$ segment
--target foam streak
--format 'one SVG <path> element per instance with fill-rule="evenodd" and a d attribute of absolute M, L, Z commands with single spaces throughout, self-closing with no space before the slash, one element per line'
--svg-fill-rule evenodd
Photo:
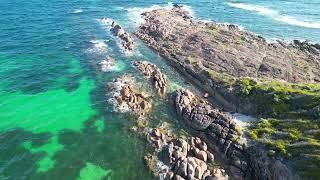
<path fill-rule="evenodd" d="M 230 6 L 236 8 L 247 10 L 253 12 L 257 12 L 257 13 L 267 17 L 269 17 L 277 21 L 285 23 L 290 25 L 304 27 L 309 28 L 320 29 L 320 22 L 315 22 L 303 20 L 297 18 L 292 16 L 286 15 L 284 15 L 277 11 L 266 7 L 255 5 L 240 3 L 226 3 Z"/>

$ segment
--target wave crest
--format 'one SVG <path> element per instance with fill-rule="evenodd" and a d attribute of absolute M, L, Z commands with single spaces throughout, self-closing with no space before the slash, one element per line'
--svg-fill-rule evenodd
<path fill-rule="evenodd" d="M 242 3 L 227 3 L 228 5 L 232 7 L 246 10 L 254 12 L 256 12 L 267 17 L 270 17 L 275 20 L 281 22 L 291 25 L 296 26 L 304 27 L 309 28 L 320 29 L 320 22 L 314 22 L 302 20 L 292 16 L 286 15 L 284 15 L 277 11 L 269 8 L 257 5 L 246 4 Z"/>
<path fill-rule="evenodd" d="M 81 9 L 76 9 L 71 13 L 76 14 L 78 14 L 83 12 L 83 10 Z"/>
<path fill-rule="evenodd" d="M 92 40 L 90 41 L 91 45 L 91 47 L 87 49 L 87 53 L 99 55 L 104 55 L 106 52 L 107 54 L 108 46 L 106 43 L 108 41 L 101 39 L 99 40 Z"/>
<path fill-rule="evenodd" d="M 171 2 L 169 2 L 165 5 L 153 5 L 149 7 L 138 7 L 128 8 L 124 9 L 128 12 L 128 17 L 131 22 L 134 26 L 138 26 L 144 22 L 143 18 L 141 16 L 142 13 L 162 8 L 169 9 L 173 8 L 173 3 Z M 191 7 L 187 5 L 183 5 L 183 7 L 182 8 L 190 13 L 191 16 L 193 16 L 193 12 Z"/>

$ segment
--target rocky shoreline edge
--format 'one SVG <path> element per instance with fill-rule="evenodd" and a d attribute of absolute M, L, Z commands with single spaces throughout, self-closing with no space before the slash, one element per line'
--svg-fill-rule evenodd
<path fill-rule="evenodd" d="M 264 117 L 270 116 L 274 117 L 289 118 L 297 115 L 308 118 L 315 119 L 320 119 L 320 97 L 319 93 L 320 85 L 320 45 L 295 40 L 290 44 L 281 41 L 269 44 L 260 36 L 241 30 L 235 25 L 228 25 L 204 22 L 195 20 L 182 8 L 177 6 L 172 9 L 159 9 L 141 14 L 145 21 L 134 34 L 163 57 L 187 79 L 210 95 L 215 104 L 229 111 Z M 298 101 L 301 106 L 295 106 Z"/>
<path fill-rule="evenodd" d="M 250 148 L 244 141 L 241 129 L 235 122 L 232 116 L 227 113 L 215 108 L 206 100 L 195 95 L 190 91 L 186 89 L 179 89 L 170 96 L 172 103 L 180 119 L 186 123 L 191 129 L 195 130 L 195 136 L 185 137 L 180 137 L 172 132 L 169 126 L 163 123 L 153 127 L 149 126 L 147 115 L 153 105 L 150 96 L 140 94 L 136 87 L 139 86 L 130 76 L 124 76 L 114 80 L 111 90 L 116 109 L 121 110 L 126 109 L 120 112 L 129 112 L 138 115 L 137 122 L 131 129 L 134 132 L 139 134 L 151 144 L 154 149 L 145 156 L 145 163 L 155 175 L 161 179 L 241 179 L 246 178 L 253 179 L 265 176 L 274 177 L 277 179 L 287 178 L 289 171 L 281 162 L 266 156 L 263 149 L 260 149 L 258 157 L 248 153 Z M 224 161 L 223 168 L 211 165 L 215 162 L 215 155 Z M 160 70 L 154 65 L 143 60 L 144 65 L 148 65 L 152 67 L 162 74 Z M 145 68 L 138 68 L 149 78 L 150 74 L 146 73 Z M 272 171 L 268 170 L 269 164 L 274 164 Z M 132 63 L 136 65 L 141 63 L 141 61 Z M 266 174 L 256 175 L 262 171 Z M 140 104 L 148 104 L 148 106 L 143 106 Z M 277 174 L 278 171 L 283 174 Z"/>
<path fill-rule="evenodd" d="M 185 89 L 179 89 L 172 94 L 167 95 L 168 80 L 161 70 L 151 63 L 144 61 L 138 61 L 133 64 L 153 84 L 161 98 L 167 97 L 172 104 L 181 120 L 192 129 L 192 138 L 180 137 L 171 133 L 170 128 L 163 124 L 152 127 L 146 125 L 148 120 L 147 115 L 152 107 L 152 97 L 147 98 L 139 93 L 134 84 L 121 86 L 112 90 L 119 95 L 114 97 L 119 100 L 114 101 L 116 106 L 124 103 L 129 112 L 140 115 L 138 121 L 144 120 L 143 126 L 133 126 L 132 130 L 142 135 L 155 148 L 144 158 L 154 175 L 162 179 L 301 179 L 301 174 L 296 174 L 293 164 L 299 162 L 301 157 L 307 159 L 307 155 L 303 154 L 294 160 L 289 158 L 300 153 L 296 148 L 311 147 L 311 153 L 316 153 L 320 143 L 316 133 L 316 128 L 320 125 L 316 121 L 320 116 L 320 93 L 319 76 L 320 49 L 318 44 L 296 41 L 291 44 L 281 42 L 269 44 L 261 37 L 241 30 L 236 25 L 209 24 L 195 20 L 178 5 L 172 9 L 160 9 L 144 13 L 145 22 L 134 34 L 162 56 L 186 78 L 204 91 L 204 99 Z M 232 117 L 226 111 L 239 112 L 266 118 L 252 124 L 250 128 L 242 130 L 237 125 Z M 211 155 L 213 160 L 216 155 L 223 160 L 223 169 L 215 167 L 210 167 L 210 162 L 206 162 Z M 206 148 L 202 149 L 195 145 L 195 138 L 199 144 L 205 144 Z M 289 126 L 284 127 L 289 121 L 300 127 Z M 315 120 L 303 120 L 299 118 L 307 118 Z M 301 136 L 308 133 L 308 138 Z M 166 149 L 166 156 L 161 156 Z M 306 176 L 314 177 L 317 173 Z M 305 73 L 307 66 L 311 68 Z M 279 57 L 284 62 L 278 62 Z M 311 163 L 318 164 L 316 160 Z M 278 120 L 268 118 L 280 118 Z M 194 159 L 198 163 L 192 163 Z"/>

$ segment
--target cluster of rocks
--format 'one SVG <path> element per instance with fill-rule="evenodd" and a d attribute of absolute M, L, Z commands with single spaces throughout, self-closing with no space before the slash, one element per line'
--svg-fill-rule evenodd
<path fill-rule="evenodd" d="M 117 24 L 113 21 L 111 26 L 112 26 L 111 30 L 115 35 L 121 39 L 123 48 L 126 50 L 131 50 L 129 51 L 133 50 L 133 39 L 128 32 L 127 32 L 118 24 Z"/>
<path fill-rule="evenodd" d="M 316 43 L 318 44 L 313 44 L 307 41 L 303 41 L 295 40 L 293 42 L 293 46 L 297 47 L 298 48 L 303 51 L 308 52 L 312 54 L 315 54 L 320 55 L 320 44 Z"/>
<path fill-rule="evenodd" d="M 142 93 L 134 86 L 134 82 L 132 78 L 126 77 L 121 77 L 123 78 L 118 78 L 114 80 L 111 84 L 111 92 L 112 96 L 111 101 L 113 101 L 115 105 L 117 110 L 124 111 L 128 111 L 136 114 L 143 115 L 151 110 L 152 106 L 152 102 L 151 98 L 147 95 L 143 93 Z"/>
<path fill-rule="evenodd" d="M 228 179 L 228 175 L 226 173 L 224 169 L 219 168 L 211 166 L 209 163 L 214 161 L 214 155 L 210 152 L 209 152 L 207 144 L 198 137 L 191 137 L 189 144 L 185 139 L 179 138 L 174 138 L 162 129 L 154 128 L 149 132 L 148 139 L 151 143 L 152 142 L 158 153 L 156 157 L 149 154 L 145 158 L 146 163 L 153 168 L 158 168 L 162 171 L 157 174 L 167 179 L 174 179 L 181 180 L 186 179 L 191 180 L 204 179 L 208 180 L 213 179 L 220 179 L 218 180 Z M 153 161 L 160 161 L 161 167 L 157 167 L 156 163 Z"/>
<path fill-rule="evenodd" d="M 199 138 L 191 138 L 191 144 L 182 139 L 178 139 L 169 143 L 169 144 L 164 150 L 166 154 L 168 154 L 167 162 L 171 163 L 170 164 L 170 168 L 166 175 L 166 179 L 177 179 L 181 180 L 186 179 L 192 180 L 201 179 L 207 179 L 205 180 L 214 179 L 228 179 L 228 176 L 223 169 L 217 168 L 210 168 L 206 162 L 214 161 L 214 157 L 212 153 L 209 152 L 206 143 Z"/>
<path fill-rule="evenodd" d="M 120 92 L 120 96 L 115 97 L 120 105 L 124 103 L 128 106 L 131 111 L 134 112 L 143 114 L 146 112 L 150 111 L 152 106 L 150 98 L 143 95 L 135 91 L 133 86 L 128 85 L 124 85 L 121 90 Z"/>
<path fill-rule="evenodd" d="M 292 174 L 285 164 L 282 163 L 279 159 L 268 156 L 267 150 L 256 143 L 248 144 L 243 140 L 241 129 L 237 126 L 233 117 L 226 113 L 214 108 L 204 100 L 196 96 L 188 90 L 184 89 L 179 89 L 176 93 L 175 103 L 177 112 L 186 123 L 192 128 L 198 131 L 203 140 L 207 142 L 209 147 L 219 154 L 226 163 L 228 170 L 230 170 L 232 177 L 238 179 L 266 179 L 264 180 L 273 179 L 277 180 L 286 179 L 292 179 Z"/>
<path fill-rule="evenodd" d="M 240 140 L 241 135 L 240 128 L 236 124 L 232 117 L 226 113 L 223 112 L 218 109 L 212 107 L 208 102 L 203 99 L 196 96 L 190 91 L 186 89 L 180 89 L 176 91 L 176 96 L 175 103 L 177 112 L 180 117 L 192 128 L 205 133 L 205 139 L 207 139 L 216 151 L 221 153 L 229 162 L 231 165 L 231 169 L 234 175 L 241 177 L 244 176 L 248 169 L 247 162 L 248 160 L 244 151 L 244 145 Z"/>
<path fill-rule="evenodd" d="M 164 145 L 168 145 L 167 144 L 173 137 L 171 133 L 166 129 L 162 128 L 152 128 L 147 134 L 147 140 L 152 143 L 154 147 L 156 150 L 157 151 L 161 150 Z"/>
<path fill-rule="evenodd" d="M 163 74 L 157 66 L 153 64 L 146 61 L 136 61 L 134 64 L 139 70 L 143 72 L 143 74 L 149 78 L 154 84 L 155 88 L 156 88 L 159 95 L 163 96 L 165 95 L 167 90 L 168 82 L 166 75 Z"/>

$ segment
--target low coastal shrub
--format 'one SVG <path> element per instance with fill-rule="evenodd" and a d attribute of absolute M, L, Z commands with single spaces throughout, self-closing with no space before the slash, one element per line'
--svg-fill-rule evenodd
<path fill-rule="evenodd" d="M 224 73 L 219 73 L 213 70 L 209 69 L 207 70 L 208 76 L 209 78 L 215 82 L 217 82 L 225 87 L 231 87 L 235 84 L 236 80 L 234 77 L 228 74 Z"/>
<path fill-rule="evenodd" d="M 320 84 L 304 83 L 299 84 L 283 82 L 275 80 L 259 80 L 251 78 L 242 78 L 237 80 L 234 86 L 239 87 L 234 89 L 238 92 L 236 92 L 240 97 L 243 103 L 254 103 L 256 106 L 257 114 L 266 115 L 276 117 L 304 117 L 313 116 L 308 112 L 313 108 L 320 105 Z M 315 114 L 314 117 L 318 117 Z"/>
<path fill-rule="evenodd" d="M 293 166 L 302 177 L 305 176 L 312 177 L 310 178 L 320 177 L 320 132 L 320 121 L 314 120 L 308 120 L 304 119 L 294 120 L 290 119 L 286 120 L 274 119 L 262 119 L 252 124 L 248 129 L 248 133 L 251 138 L 257 142 L 263 144 L 271 152 L 270 155 L 275 156 L 280 156 L 286 159 L 290 159 Z"/>

